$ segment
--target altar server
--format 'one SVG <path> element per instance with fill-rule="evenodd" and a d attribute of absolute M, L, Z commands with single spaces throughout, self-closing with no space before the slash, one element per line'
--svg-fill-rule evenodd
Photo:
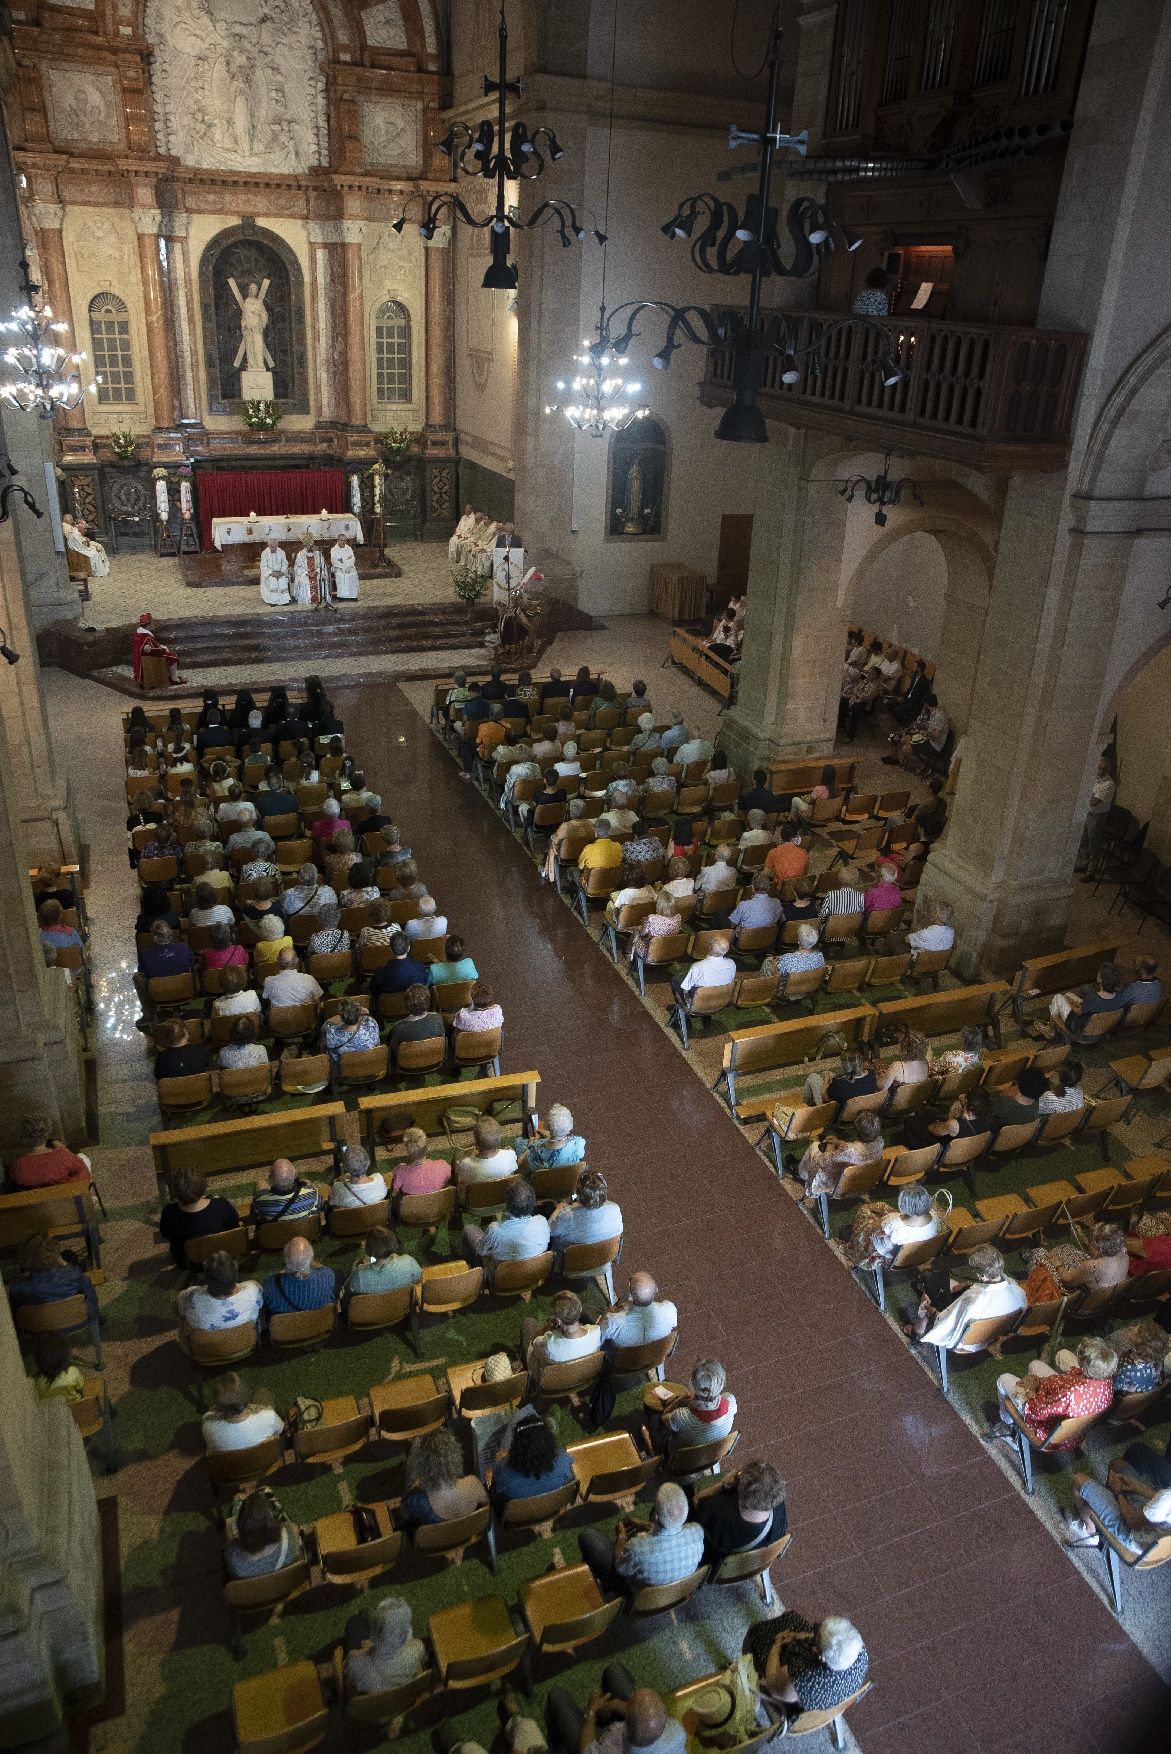
<path fill-rule="evenodd" d="M 291 603 L 288 559 L 275 536 L 270 536 L 260 558 L 260 588 L 262 599 L 268 606 L 283 606 Z"/>
<path fill-rule="evenodd" d="M 329 558 L 333 579 L 333 592 L 336 599 L 357 601 L 359 594 L 359 583 L 354 550 L 347 536 L 342 534 L 332 546 Z"/>

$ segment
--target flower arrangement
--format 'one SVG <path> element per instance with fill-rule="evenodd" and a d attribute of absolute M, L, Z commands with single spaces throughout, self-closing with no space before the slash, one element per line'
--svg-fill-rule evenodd
<path fill-rule="evenodd" d="M 138 441 L 133 432 L 128 429 L 123 429 L 110 433 L 110 440 L 111 449 L 116 460 L 123 462 L 132 462 L 137 459 L 138 451 Z"/>
<path fill-rule="evenodd" d="M 490 581 L 489 577 L 480 573 L 474 565 L 465 564 L 453 569 L 452 576 L 453 588 L 457 597 L 467 605 L 469 620 L 474 605 L 482 598 L 489 588 Z"/>
<path fill-rule="evenodd" d="M 413 436 L 408 429 L 390 428 L 382 437 L 382 449 L 390 461 L 403 461 L 409 454 L 413 445 Z"/>
<path fill-rule="evenodd" d="M 254 432 L 274 431 L 282 417 L 278 404 L 273 400 L 262 398 L 251 399 L 245 398 L 242 404 L 242 417 L 247 427 Z"/>
<path fill-rule="evenodd" d="M 164 467 L 157 467 L 151 470 L 151 478 L 153 481 L 170 480 L 170 472 Z"/>

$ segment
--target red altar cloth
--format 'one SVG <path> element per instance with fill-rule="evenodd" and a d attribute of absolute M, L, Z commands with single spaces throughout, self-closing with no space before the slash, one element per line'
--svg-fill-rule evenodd
<path fill-rule="evenodd" d="M 248 471 L 199 470 L 197 480 L 201 547 L 212 548 L 212 520 L 221 517 L 246 517 L 254 511 L 257 515 L 310 515 L 323 510 L 340 513 L 346 510 L 346 476 L 342 468 L 271 469 Z"/>

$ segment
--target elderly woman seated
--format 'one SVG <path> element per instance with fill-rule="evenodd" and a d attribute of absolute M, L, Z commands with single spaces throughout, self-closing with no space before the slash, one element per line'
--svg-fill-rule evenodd
<path fill-rule="evenodd" d="M 669 762 L 662 756 L 656 756 L 652 759 L 650 774 L 644 783 L 641 796 L 641 809 L 644 819 L 653 820 L 668 817 L 674 807 L 678 786 L 677 780 L 671 775 Z"/>
<path fill-rule="evenodd" d="M 725 1392 L 726 1374 L 723 1366 L 715 1359 L 702 1359 L 693 1368 L 690 1389 L 677 1394 L 663 1385 L 652 1387 L 651 1395 L 658 1407 L 648 1415 L 647 1434 L 655 1450 L 665 1451 L 716 1441 L 729 1435 L 733 1431 L 738 1408 L 735 1396 Z"/>
<path fill-rule="evenodd" d="M 303 1555 L 301 1537 L 298 1529 L 285 1515 L 275 1497 L 265 1487 L 252 1490 L 243 1500 L 235 1519 L 235 1532 L 225 1551 L 225 1565 L 231 1579 L 241 1579 L 270 1575 L 298 1561 Z"/>
<path fill-rule="evenodd" d="M 452 1032 L 476 1032 L 496 1030 L 502 1028 L 504 1019 L 501 1006 L 497 1004 L 490 990 L 484 982 L 479 982 L 474 990 L 471 1002 L 458 1010 L 452 1020 Z"/>
<path fill-rule="evenodd" d="M 347 1146 L 329 1190 L 328 1203 L 331 1210 L 352 1209 L 378 1204 L 388 1198 L 386 1182 L 381 1172 L 372 1164 L 369 1152 L 362 1146 Z"/>
<path fill-rule="evenodd" d="M 878 1161 L 882 1157 L 883 1143 L 880 1118 L 875 1114 L 863 1113 L 855 1124 L 856 1142 L 850 1142 L 838 1135 L 828 1134 L 810 1144 L 801 1160 L 792 1171 L 805 1185 L 804 1199 L 813 1200 L 824 1194 L 833 1195 L 844 1171 L 849 1167 Z"/>
<path fill-rule="evenodd" d="M 883 1201 L 865 1201 L 855 1214 L 850 1234 L 845 1244 L 845 1253 L 852 1266 L 859 1266 L 894 1260 L 902 1247 L 929 1240 L 940 1234 L 945 1227 L 944 1219 L 934 1202 L 930 1191 L 920 1182 L 900 1189 L 896 1211 Z"/>
<path fill-rule="evenodd" d="M 539 1383 L 541 1372 L 546 1365 L 569 1362 L 601 1350 L 602 1340 L 600 1326 L 582 1321 L 582 1303 L 574 1292 L 564 1291 L 556 1294 L 552 1300 L 550 1321 L 542 1326 L 535 1318 L 527 1317 L 522 1321 L 521 1340 L 522 1357 L 535 1383 Z"/>
<path fill-rule="evenodd" d="M 409 1528 L 461 1519 L 489 1502 L 483 1483 L 474 1475 L 464 1474 L 461 1445 L 450 1431 L 443 1429 L 415 1438 L 408 1451 L 405 1472 L 406 1489 L 402 1500 L 400 1513 L 403 1524 Z"/>
<path fill-rule="evenodd" d="M 1028 1256 L 1030 1266 L 1045 1268 L 1063 1293 L 1077 1290 L 1104 1291 L 1125 1283 L 1129 1274 L 1129 1257 L 1124 1233 L 1117 1224 L 1099 1223 L 1093 1226 L 1084 1248 L 1072 1243 L 1034 1250 Z"/>
<path fill-rule="evenodd" d="M 362 1613 L 350 1617 L 345 1630 L 344 1684 L 348 1693 L 369 1695 L 387 1692 L 416 1678 L 426 1666 L 426 1651 L 423 1643 L 412 1635 L 411 1606 L 402 1598 L 394 1595 L 381 1598 L 370 1615 Z"/>
<path fill-rule="evenodd" d="M 766 826 L 766 813 L 759 809 L 750 809 L 747 814 L 747 826 L 740 836 L 738 845 L 741 854 L 754 846 L 771 847 L 773 840 L 773 836 Z"/>
<path fill-rule="evenodd" d="M 240 1280 L 238 1263 L 229 1252 L 221 1251 L 212 1255 L 204 1265 L 203 1284 L 190 1286 L 178 1292 L 177 1307 L 180 1331 L 211 1332 L 258 1324 L 263 1302 L 261 1285 L 253 1279 Z"/>
<path fill-rule="evenodd" d="M 843 1105 L 854 1097 L 875 1094 L 877 1089 L 876 1075 L 873 1066 L 861 1050 L 851 1047 L 843 1050 L 839 1070 L 832 1076 L 823 1072 L 813 1072 L 807 1078 L 802 1091 L 802 1100 L 806 1105 L 817 1106 L 824 1102 L 832 1102 Z"/>
<path fill-rule="evenodd" d="M 645 918 L 632 938 L 628 955 L 632 963 L 646 956 L 651 941 L 656 938 L 672 935 L 680 930 L 679 910 L 675 897 L 664 890 L 659 895 L 655 904 L 655 911 Z"/>
<path fill-rule="evenodd" d="M 913 1322 L 903 1325 L 907 1336 L 941 1348 L 962 1353 L 981 1348 L 959 1344 L 969 1324 L 978 1320 L 990 1320 L 1015 1313 L 1027 1305 L 1024 1287 L 1006 1275 L 1004 1259 L 1000 1251 L 990 1245 L 981 1245 L 971 1251 L 968 1260 L 975 1283 L 954 1280 L 946 1273 L 926 1274 L 923 1280 L 924 1290 Z"/>
<path fill-rule="evenodd" d="M 753 1459 L 717 1489 L 696 1496 L 691 1515 L 704 1531 L 704 1563 L 715 1564 L 728 1555 L 766 1546 L 781 1539 L 787 1531 L 787 1512 L 784 1481 L 773 1464 Z"/>
<path fill-rule="evenodd" d="M 530 1175 L 536 1170 L 562 1168 L 583 1162 L 586 1155 L 586 1140 L 576 1133 L 573 1115 L 565 1104 L 554 1102 L 548 1109 L 546 1124 L 538 1126 L 536 1136 L 527 1142 L 520 1139 L 514 1141 L 520 1169 Z"/>
<path fill-rule="evenodd" d="M 319 903 L 315 909 L 316 929 L 309 939 L 306 948 L 306 955 L 324 955 L 345 952 L 351 949 L 351 938 L 348 931 L 340 927 L 340 909 L 335 903 Z"/>
<path fill-rule="evenodd" d="M 744 1647 L 755 1663 L 764 1697 L 783 1708 L 787 1719 L 795 1719 L 806 1711 L 834 1710 L 855 1694 L 864 1683 L 868 1670 L 868 1657 L 860 1634 L 849 1620 L 830 1616 L 815 1624 L 791 1609 L 774 1618 L 755 1623 L 745 1636 Z"/>
<path fill-rule="evenodd" d="M 380 1031 L 378 1021 L 372 1016 L 354 999 L 345 999 L 342 1003 L 336 1017 L 330 1019 L 322 1026 L 320 1040 L 321 1048 L 335 1063 L 342 1054 L 371 1049 L 380 1045 Z"/>
<path fill-rule="evenodd" d="M 1031 1440 L 1043 1444 L 1063 1419 L 1102 1414 L 1109 1410 L 1114 1396 L 1113 1378 L 1120 1359 L 1110 1343 L 1091 1337 L 1081 1340 L 1075 1355 L 1065 1351 L 1057 1353 L 1057 1369 L 1041 1360 L 1032 1361 L 1022 1378 L 1007 1371 L 996 1380 L 1001 1419 L 987 1434 L 1015 1442 L 1012 1419 L 1007 1409 L 1010 1401 L 1023 1416 Z M 1076 1448 L 1072 1443 L 1057 1448 Z"/>
<path fill-rule="evenodd" d="M 292 937 L 286 933 L 283 921 L 274 911 L 255 923 L 257 939 L 253 949 L 253 958 L 255 973 L 258 981 L 276 971 L 281 951 L 294 948 Z"/>
<path fill-rule="evenodd" d="M 542 1416 L 529 1412 L 521 1416 L 503 1433 L 496 1449 L 490 1475 L 490 1495 L 494 1510 L 499 1514 L 509 1501 L 539 1496 L 567 1485 L 573 1477 L 572 1460 L 567 1450 L 561 1445 L 551 1424 Z"/>

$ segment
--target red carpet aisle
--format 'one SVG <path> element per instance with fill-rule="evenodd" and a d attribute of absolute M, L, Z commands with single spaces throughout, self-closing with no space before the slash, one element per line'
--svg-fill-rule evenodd
<path fill-rule="evenodd" d="M 826 1259 L 819 1239 L 608 963 L 591 945 L 483 800 L 467 785 L 396 686 L 335 694 L 353 741 L 379 776 L 424 871 L 434 877 L 455 930 L 466 930 L 481 969 L 505 1009 L 505 1066 L 536 1065 L 545 1077 L 543 1104 L 565 1099 L 588 1139 L 591 1164 L 620 1173 L 628 1227 L 620 1278 L 645 1265 L 680 1306 L 680 1366 L 706 1354 L 720 1356 L 741 1406 L 742 1456 L 761 1453 L 780 1466 L 788 1482 L 793 1545 L 776 1576 L 782 1601 L 809 1614 L 844 1613 L 856 1621 L 870 1649 L 875 1688 L 850 1721 L 865 1754 L 1092 1754 L 1136 1754 L 1161 1747 L 1171 1694 L 887 1326 L 864 1294 Z"/>

